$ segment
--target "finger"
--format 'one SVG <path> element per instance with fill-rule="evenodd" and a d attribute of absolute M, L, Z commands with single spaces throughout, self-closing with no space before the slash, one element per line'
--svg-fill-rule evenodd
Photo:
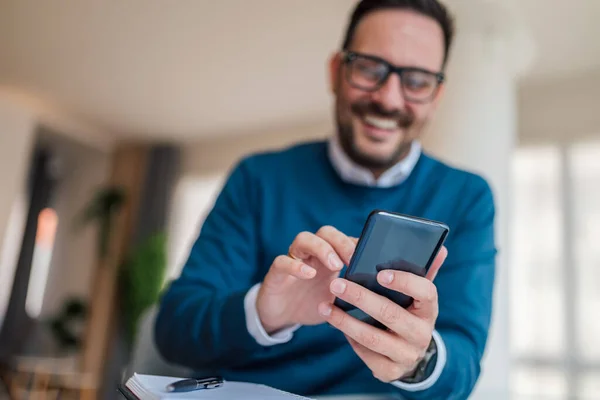
<path fill-rule="evenodd" d="M 355 306 L 378 321 L 397 334 L 409 343 L 419 347 L 426 348 L 430 341 L 433 327 L 429 320 L 421 319 L 387 298 L 371 291 L 364 287 L 353 282 L 342 279 L 334 279 L 330 285 L 331 292 L 341 299 Z"/>
<path fill-rule="evenodd" d="M 387 288 L 404 294 L 413 298 L 413 303 L 408 310 L 415 315 L 429 321 L 435 321 L 438 314 L 438 296 L 436 287 L 431 281 L 427 279 L 412 273 L 401 271 L 386 270 L 379 273 L 377 277 L 378 282 L 383 286 Z"/>
<path fill-rule="evenodd" d="M 328 303 L 321 303 L 319 306 L 319 312 L 325 319 L 330 324 L 341 331 L 346 335 L 372 351 L 387 357 L 394 361 L 403 363 L 413 358 L 418 359 L 419 353 L 401 338 L 387 331 L 377 328 L 358 320 L 340 309 Z"/>
<path fill-rule="evenodd" d="M 448 254 L 448 249 L 444 246 L 442 246 L 442 247 L 436 256 L 426 276 L 426 278 L 432 281 L 434 280 L 438 272 L 445 260 Z"/>
<path fill-rule="evenodd" d="M 347 336 L 346 337 L 349 343 L 358 356 L 367 366 L 372 372 L 375 378 L 386 383 L 387 383 L 400 379 L 406 372 L 402 365 L 394 362 L 390 359 L 380 354 L 376 353 L 360 344 L 351 338 Z"/>
<path fill-rule="evenodd" d="M 302 232 L 294 240 L 289 249 L 289 254 L 302 260 L 305 260 L 312 256 L 318 259 L 324 266 L 333 271 L 340 271 L 344 266 L 343 262 L 338 255 L 332 246 L 325 240 L 323 238 L 308 232 Z"/>
<path fill-rule="evenodd" d="M 317 236 L 321 237 L 331 245 L 344 263 L 348 265 L 356 247 L 356 243 L 349 237 L 335 228 L 331 226 L 324 226 L 317 232 Z"/>
<path fill-rule="evenodd" d="M 317 271 L 313 268 L 298 260 L 285 256 L 278 256 L 274 261 L 269 272 L 266 276 L 263 283 L 264 285 L 278 287 L 291 277 L 305 280 L 313 278 L 316 274 Z"/>

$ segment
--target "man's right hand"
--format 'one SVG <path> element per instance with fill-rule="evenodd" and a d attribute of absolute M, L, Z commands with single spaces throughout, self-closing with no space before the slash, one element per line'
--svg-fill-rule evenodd
<path fill-rule="evenodd" d="M 260 320 L 267 333 L 271 334 L 283 328 L 297 324 L 306 325 L 316 325 L 325 321 L 318 311 L 318 305 L 323 302 L 333 302 L 334 296 L 330 290 L 330 284 L 339 274 L 344 265 L 348 265 L 356 246 L 356 239 L 347 236 L 333 227 L 325 226 L 315 234 L 303 232 L 298 235 L 290 246 L 288 254 L 279 256 L 273 262 L 261 286 L 257 296 L 257 309 Z"/>

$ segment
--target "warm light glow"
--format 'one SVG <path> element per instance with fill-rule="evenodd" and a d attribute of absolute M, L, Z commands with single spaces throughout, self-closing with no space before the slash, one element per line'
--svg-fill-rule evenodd
<path fill-rule="evenodd" d="M 29 282 L 26 303 L 26 312 L 32 318 L 36 318 L 40 316 L 42 308 L 54 243 L 56 232 L 58 225 L 58 216 L 54 210 L 48 208 L 41 211 L 38 217 L 38 226 Z"/>

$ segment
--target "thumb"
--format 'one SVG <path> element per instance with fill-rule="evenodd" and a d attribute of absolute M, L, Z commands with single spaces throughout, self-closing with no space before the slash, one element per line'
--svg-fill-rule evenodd
<path fill-rule="evenodd" d="M 448 249 L 444 246 L 442 246 L 435 258 L 427 274 L 426 278 L 432 281 L 434 280 L 438 272 L 445 260 L 448 254 Z"/>

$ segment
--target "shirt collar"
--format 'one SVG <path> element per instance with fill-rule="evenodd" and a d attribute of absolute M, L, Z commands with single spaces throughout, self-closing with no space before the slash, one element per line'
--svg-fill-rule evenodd
<path fill-rule="evenodd" d="M 387 170 L 377 179 L 373 175 L 369 170 L 357 164 L 351 160 L 342 148 L 337 135 L 333 135 L 330 139 L 328 145 L 328 156 L 334 168 L 343 180 L 347 182 L 364 186 L 386 188 L 398 185 L 404 181 L 412 172 L 420 157 L 422 150 L 421 144 L 417 141 L 413 141 L 409 152 L 407 156 L 396 164 Z"/>

